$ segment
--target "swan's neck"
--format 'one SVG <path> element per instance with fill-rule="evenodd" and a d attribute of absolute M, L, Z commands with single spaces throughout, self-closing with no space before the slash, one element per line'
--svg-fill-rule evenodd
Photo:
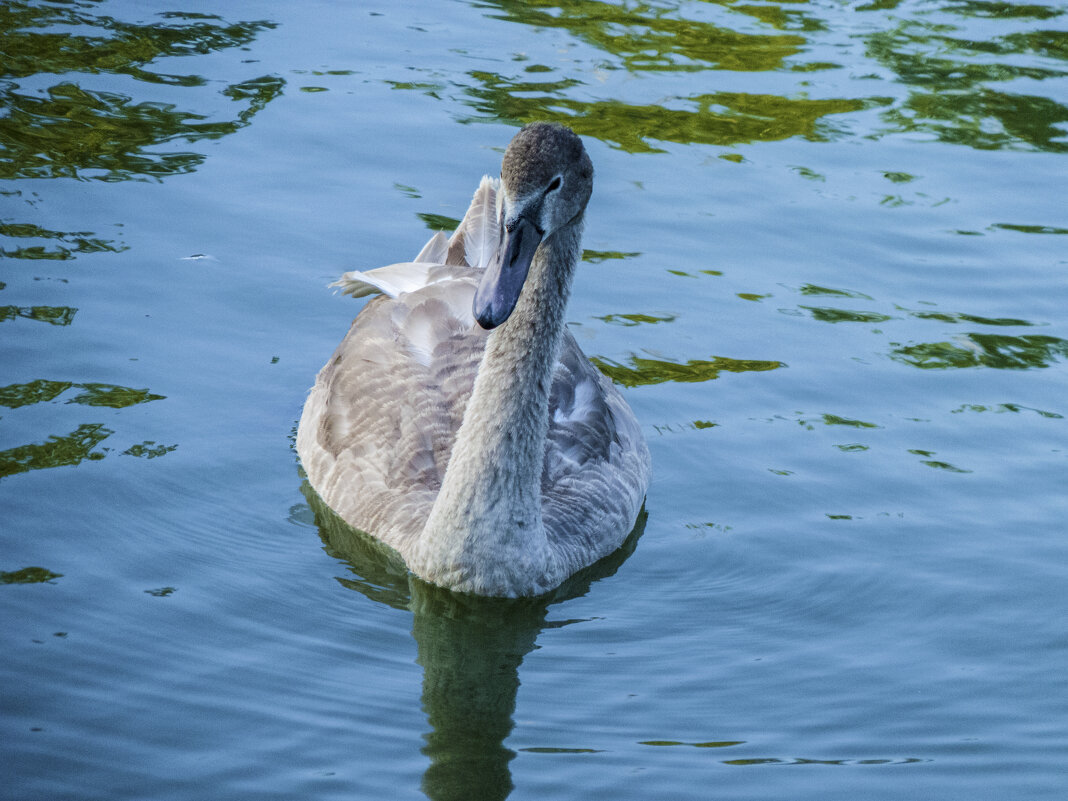
<path fill-rule="evenodd" d="M 549 546 L 541 515 L 541 480 L 548 423 L 548 403 L 574 268 L 580 256 L 582 217 L 545 238 L 535 255 L 521 297 L 508 320 L 488 336 L 486 348 L 439 493 L 421 538 L 414 570 L 434 582 L 457 589 L 496 595 L 533 594 L 543 582 L 545 590 L 556 584 L 558 569 Z"/>

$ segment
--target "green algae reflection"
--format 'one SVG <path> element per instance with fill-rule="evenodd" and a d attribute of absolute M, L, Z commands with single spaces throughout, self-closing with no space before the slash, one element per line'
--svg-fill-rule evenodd
<path fill-rule="evenodd" d="M 1064 125 L 1068 120 L 1068 106 L 1044 96 L 994 87 L 998 83 L 1018 88 L 1049 80 L 1062 81 L 1068 74 L 1068 31 L 1049 29 L 1010 32 L 1000 36 L 992 34 L 979 39 L 952 35 L 958 28 L 946 16 L 937 20 L 920 18 L 901 19 L 895 27 L 867 35 L 867 55 L 894 73 L 898 81 L 911 88 L 907 99 L 882 114 L 889 127 L 884 133 L 931 133 L 940 141 L 980 149 L 1024 148 L 1042 152 L 1068 153 L 1068 143 L 1064 139 Z M 1010 20 L 1022 16 L 1041 20 L 1063 13 L 1054 9 L 1014 5 L 1015 13 L 1007 13 L 1008 3 L 964 3 L 944 9 L 961 15 Z"/>
<path fill-rule="evenodd" d="M 38 567 L 28 567 L 13 571 L 0 571 L 0 584 L 21 584 L 44 583 L 52 583 L 56 579 L 61 578 L 63 574 L 56 573 L 44 568 Z"/>
<path fill-rule="evenodd" d="M 31 443 L 0 451 L 0 478 L 34 470 L 76 465 L 85 460 L 95 461 L 103 458 L 110 448 L 96 448 L 115 431 L 99 423 L 81 424 L 69 434 L 49 436 L 45 442 Z M 40 379 L 33 381 L 0 387 L 0 407 L 14 409 L 56 401 L 65 393 L 73 389 L 79 390 L 65 403 L 91 407 L 119 409 L 163 399 L 162 395 L 152 393 L 146 389 L 138 389 L 97 382 L 78 383 Z M 153 441 L 146 441 L 123 450 L 124 455 L 146 458 L 161 456 L 176 449 L 176 445 L 160 445 Z"/>
<path fill-rule="evenodd" d="M 206 80 L 196 75 L 170 75 L 143 68 L 159 58 L 202 55 L 221 50 L 250 44 L 261 31 L 277 27 L 273 22 L 261 21 L 227 24 L 219 16 L 197 13 L 165 12 L 159 15 L 166 23 L 141 24 L 122 21 L 110 16 L 87 13 L 92 4 L 68 2 L 53 4 L 8 0 L 0 12 L 0 48 L 4 53 L 4 72 L 14 77 L 24 77 L 38 73 L 62 74 L 72 72 L 125 74 L 146 82 L 184 86 L 201 85 Z"/>
<path fill-rule="evenodd" d="M 102 383 L 85 383 L 79 385 L 83 391 L 68 401 L 68 403 L 105 407 L 117 409 L 152 401 L 165 399 L 165 396 L 151 393 L 146 389 L 137 389 Z"/>
<path fill-rule="evenodd" d="M 0 248 L 0 257 L 39 260 L 65 261 L 75 258 L 75 254 L 83 254 L 107 252 L 117 253 L 128 249 L 123 245 L 117 245 L 110 241 L 97 237 L 91 232 L 63 232 L 46 229 L 36 225 L 27 223 L 0 222 L 0 236 L 16 239 L 42 239 L 57 242 L 51 249 L 38 245 L 25 245 L 12 250 Z M 16 191 L 15 195 L 22 194 Z"/>
<path fill-rule="evenodd" d="M 579 134 L 602 140 L 630 153 L 661 152 L 660 142 L 725 146 L 782 140 L 799 135 L 813 141 L 828 141 L 840 132 L 826 118 L 888 104 L 887 98 L 816 98 L 737 92 L 683 93 L 653 104 L 639 104 L 613 98 L 592 98 L 573 74 L 554 78 L 554 67 L 531 63 L 517 76 L 485 71 L 469 72 L 470 82 L 455 99 L 477 112 L 460 121 L 509 121 L 518 125 L 540 119 L 567 123 Z M 695 73 L 721 69 L 736 72 L 803 72 L 837 68 L 827 63 L 793 63 L 811 47 L 805 34 L 826 29 L 825 23 L 803 9 L 723 3 L 714 20 L 685 18 L 688 9 L 677 4 L 638 2 L 617 5 L 589 0 L 499 0 L 485 4 L 489 16 L 533 28 L 563 30 L 592 50 L 597 71 L 624 71 L 634 74 Z M 444 82 L 389 83 L 396 88 L 418 90 L 438 99 L 450 88 Z M 769 32 L 740 32 L 728 26 L 733 14 L 746 29 L 765 27 Z"/>
<path fill-rule="evenodd" d="M 675 315 L 668 314 L 658 316 L 638 313 L 632 314 L 611 314 L 595 318 L 609 324 L 628 327 L 632 327 L 644 324 L 656 324 L 666 322 L 672 322 L 676 319 Z"/>
<path fill-rule="evenodd" d="M 909 90 L 899 101 L 884 97 L 816 99 L 731 93 L 674 96 L 658 105 L 636 105 L 619 100 L 578 98 L 574 77 L 553 81 L 551 66 L 533 64 L 524 71 L 540 73 L 537 82 L 477 71 L 469 75 L 479 84 L 466 90 L 480 116 L 468 119 L 525 123 L 539 118 L 567 122 L 583 135 L 596 137 L 629 152 L 656 152 L 658 142 L 731 145 L 803 136 L 817 142 L 833 138 L 840 132 L 828 124 L 827 116 L 883 106 L 881 135 L 928 133 L 940 141 L 980 149 L 1027 149 L 1059 153 L 1068 151 L 1064 135 L 1068 106 L 1048 95 L 1020 91 L 1045 80 L 1062 81 L 1068 74 L 1068 33 L 1060 23 L 1045 23 L 1067 13 L 1058 7 L 969 0 L 944 6 L 928 6 L 894 14 L 899 0 L 879 0 L 854 8 L 861 22 L 870 13 L 873 24 L 852 36 L 864 46 L 864 55 Z M 485 5 L 491 16 L 538 29 L 564 30 L 597 53 L 596 70 L 657 74 L 717 70 L 740 72 L 809 72 L 840 69 L 839 64 L 803 61 L 830 28 L 818 15 L 821 9 L 714 2 L 722 8 L 697 20 L 684 18 L 689 8 L 677 3 L 634 2 L 618 5 L 586 0 L 498 0 Z M 732 14 L 757 19 L 768 32 L 750 33 L 752 20 L 744 21 L 744 32 L 729 28 Z M 1032 21 L 1032 29 L 1020 30 L 1019 21 Z M 435 97 L 446 85 L 434 84 Z"/>
<path fill-rule="evenodd" d="M 772 370 L 786 366 L 783 362 L 773 361 L 732 359 L 727 357 L 714 357 L 709 360 L 691 360 L 681 363 L 648 358 L 632 355 L 625 364 L 593 356 L 590 360 L 613 381 L 624 386 L 631 387 L 669 382 L 694 383 L 716 379 L 722 371 L 734 373 Z"/>
<path fill-rule="evenodd" d="M 30 382 L 0 387 L 0 406 L 14 409 L 24 406 L 51 401 L 73 386 L 72 382 L 41 380 L 36 380 Z"/>
<path fill-rule="evenodd" d="M 1048 335 L 1013 336 L 1009 335 L 969 333 L 954 342 L 920 343 L 896 348 L 891 354 L 891 358 L 902 363 L 923 369 L 936 369 L 986 367 L 1005 369 L 1047 368 L 1057 360 L 1068 358 L 1068 341 Z"/>
<path fill-rule="evenodd" d="M 11 1 L 0 8 L 0 52 L 4 53 L 0 76 L 0 106 L 6 110 L 0 118 L 0 179 L 73 177 L 106 180 L 156 180 L 194 170 L 206 158 L 203 153 L 155 149 L 176 141 L 192 143 L 202 139 L 217 139 L 243 128 L 265 104 L 281 93 L 285 81 L 277 76 L 264 76 L 228 85 L 221 94 L 245 106 L 232 119 L 212 120 L 192 110 L 182 110 L 174 103 L 137 100 L 126 94 L 83 87 L 70 76 L 105 73 L 125 75 L 139 82 L 193 89 L 209 83 L 200 75 L 174 75 L 147 69 L 160 59 L 209 53 L 248 45 L 258 33 L 275 25 L 264 21 L 229 24 L 212 15 L 164 13 L 165 23 L 137 24 L 87 12 L 88 4 L 45 5 Z M 65 79 L 35 94 L 23 92 L 14 80 L 42 74 L 65 75 Z"/>
<path fill-rule="evenodd" d="M 848 310 L 829 307 L 818 307 L 802 305 L 798 308 L 809 312 L 813 319 L 822 322 L 833 323 L 852 322 L 874 324 L 885 322 L 891 320 L 891 316 L 879 312 L 867 311 Z"/>
<path fill-rule="evenodd" d="M 106 180 L 159 180 L 167 176 L 192 172 L 205 160 L 205 154 L 194 152 L 157 152 L 150 149 L 179 139 L 189 143 L 202 139 L 218 139 L 245 126 L 254 110 L 282 91 L 283 79 L 267 77 L 229 87 L 225 92 L 241 96 L 253 91 L 260 94 L 257 103 L 239 113 L 237 120 L 211 122 L 196 112 L 178 110 L 171 104 L 135 101 L 119 93 L 86 90 L 68 81 L 49 88 L 46 97 L 21 96 L 9 87 L 0 89 L 0 102 L 10 110 L 7 116 L 0 119 L 0 179 L 73 177 Z"/>
<path fill-rule="evenodd" d="M 72 323 L 78 309 L 64 306 L 37 306 L 29 307 L 7 306 L 0 306 L 0 322 L 21 318 L 58 326 L 66 326 Z"/>
<path fill-rule="evenodd" d="M 100 461 L 113 449 L 105 447 L 97 450 L 97 446 L 115 432 L 101 424 L 82 424 L 69 434 L 49 436 L 44 443 L 32 443 L 0 451 L 0 479 L 29 471 L 77 465 L 84 461 Z M 178 445 L 163 445 L 151 440 L 129 446 L 121 455 L 152 459 L 171 453 L 177 449 Z"/>
<path fill-rule="evenodd" d="M 68 389 L 79 388 L 81 392 L 66 402 L 76 404 L 117 409 L 152 401 L 165 399 L 165 396 L 154 394 L 145 389 L 135 389 L 111 384 L 92 382 L 78 384 L 64 381 L 37 380 L 25 383 L 8 385 L 0 388 L 0 406 L 14 408 L 52 401 Z"/>
<path fill-rule="evenodd" d="M 786 95 L 679 90 L 653 104 L 632 103 L 585 86 L 583 76 L 625 72 L 635 76 L 702 75 L 713 72 L 796 74 L 845 70 L 842 64 L 804 59 L 828 45 L 845 46 L 816 5 L 746 4 L 715 0 L 705 5 L 635 0 L 622 5 L 586 0 L 491 0 L 480 4 L 488 16 L 528 27 L 531 31 L 560 30 L 581 44 L 587 64 L 579 70 L 532 62 L 511 74 L 472 70 L 467 81 L 447 81 L 436 71 L 425 81 L 386 81 L 390 86 L 473 107 L 475 114 L 459 117 L 461 122 L 502 121 L 521 124 L 536 120 L 564 121 L 581 134 L 596 138 L 629 152 L 660 152 L 660 142 L 725 146 L 801 137 L 827 142 L 846 133 L 832 116 L 879 108 L 881 124 L 867 134 L 872 137 L 925 134 L 941 142 L 981 149 L 1019 149 L 1061 153 L 1068 151 L 1064 135 L 1068 106 L 1053 94 L 1034 91 L 1044 81 L 1062 82 L 1068 74 L 1068 34 L 1061 21 L 1065 8 L 971 0 L 946 5 L 913 3 L 902 13 L 900 0 L 878 0 L 853 7 L 857 28 L 844 36 L 864 49 L 862 55 L 849 53 L 851 73 L 861 79 L 897 84 L 886 96 L 811 98 L 804 93 L 811 82 L 799 80 Z M 909 178 L 906 173 L 887 173 L 890 180 Z M 512 60 L 524 63 L 528 57 L 520 52 Z"/>
<path fill-rule="evenodd" d="M 62 466 L 76 465 L 87 459 L 92 460 L 103 459 L 104 453 L 93 449 L 114 432 L 101 424 L 84 424 L 69 434 L 62 436 L 50 436 L 46 442 L 23 445 L 0 452 L 0 479 L 19 473 Z"/>
<path fill-rule="evenodd" d="M 786 58 L 800 53 L 807 41 L 796 33 L 755 34 L 742 33 L 708 22 L 681 18 L 679 6 L 637 2 L 618 6 L 593 0 L 499 0 L 488 5 L 503 12 L 492 16 L 538 28 L 560 28 L 613 57 L 609 67 L 631 71 L 697 71 L 713 68 L 740 71 L 764 71 L 781 69 Z M 734 9 L 780 29 L 794 27 L 810 30 L 820 27 L 820 22 L 797 11 L 773 7 L 741 6 Z"/>
<path fill-rule="evenodd" d="M 0 221 L 0 258 L 50 262 L 74 260 L 82 255 L 105 253 L 119 253 L 129 249 L 125 244 L 97 236 L 94 232 L 86 231 L 65 232 L 43 227 L 33 223 L 5 219 Z M 33 204 L 33 193 L 20 190 L 0 191 L 0 196 Z M 4 307 L 5 311 L 0 312 L 0 318 L 6 319 L 12 316 L 28 316 L 14 307 Z M 8 238 L 13 246 L 7 247 L 3 240 Z M 0 143 L 0 154 L 4 145 Z"/>
<path fill-rule="evenodd" d="M 725 146 L 783 140 L 797 136 L 813 141 L 828 141 L 840 132 L 824 118 L 830 115 L 856 112 L 887 103 L 882 99 L 829 99 L 787 98 L 775 95 L 721 92 L 674 99 L 688 108 L 671 109 L 658 105 L 638 105 L 616 100 L 581 100 L 559 95 L 568 85 L 531 84 L 510 80 L 494 73 L 474 72 L 470 75 L 482 85 L 468 89 L 471 105 L 482 115 L 465 121 L 499 120 L 503 119 L 521 123 L 543 120 L 565 123 L 581 135 L 594 137 L 630 153 L 664 152 L 655 142 Z"/>

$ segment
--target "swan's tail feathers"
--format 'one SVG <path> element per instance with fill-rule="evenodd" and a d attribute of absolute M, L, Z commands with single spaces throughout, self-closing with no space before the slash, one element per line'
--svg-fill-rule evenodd
<path fill-rule="evenodd" d="M 477 270 L 483 270 L 487 267 L 497 250 L 500 242 L 500 215 L 499 180 L 488 176 L 484 176 L 461 223 L 450 240 L 447 264 L 465 264 Z"/>
<path fill-rule="evenodd" d="M 416 261 L 394 264 L 366 271 L 351 271 L 344 274 L 329 286 L 339 288 L 342 294 L 358 298 L 381 292 L 391 297 L 396 297 L 403 293 L 413 291 L 434 282 L 431 277 L 431 271 L 442 266 L 437 263 Z"/>

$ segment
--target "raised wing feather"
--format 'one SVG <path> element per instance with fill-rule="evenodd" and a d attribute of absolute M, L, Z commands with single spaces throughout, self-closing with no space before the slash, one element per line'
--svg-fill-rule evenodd
<path fill-rule="evenodd" d="M 449 246 L 449 240 L 443 232 L 438 231 L 426 244 L 414 260 L 416 262 L 424 262 L 441 264 L 446 263 Z"/>
<path fill-rule="evenodd" d="M 500 211 L 497 191 L 499 184 L 497 180 L 484 176 L 461 223 L 449 239 L 439 230 L 426 244 L 412 262 L 402 262 L 364 271 L 356 270 L 347 272 L 329 286 L 340 288 L 341 293 L 357 298 L 380 293 L 393 297 L 458 277 L 464 272 L 455 268 L 472 268 L 483 271 L 496 252 L 500 237 Z"/>
<path fill-rule="evenodd" d="M 350 271 L 344 274 L 329 286 L 339 288 L 343 294 L 359 298 L 379 292 L 395 298 L 403 293 L 413 291 L 432 283 L 431 276 L 433 268 L 446 266 L 425 262 L 403 262 L 365 271 Z"/>
<path fill-rule="evenodd" d="M 465 262 L 471 267 L 478 270 L 484 270 L 497 251 L 501 238 L 500 211 L 497 202 L 497 180 L 484 176 L 460 227 L 458 233 L 462 232 Z"/>

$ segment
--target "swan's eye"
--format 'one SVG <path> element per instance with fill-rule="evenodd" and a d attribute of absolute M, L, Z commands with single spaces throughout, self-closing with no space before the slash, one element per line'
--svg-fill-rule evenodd
<path fill-rule="evenodd" d="M 560 188 L 562 181 L 560 176 L 556 176 L 553 180 L 549 185 L 546 192 L 551 192 L 556 190 Z"/>

